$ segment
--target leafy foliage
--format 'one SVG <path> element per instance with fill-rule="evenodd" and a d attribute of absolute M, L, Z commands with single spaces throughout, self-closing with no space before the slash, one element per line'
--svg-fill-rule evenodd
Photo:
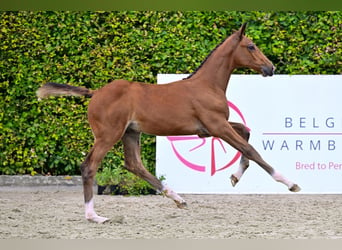
<path fill-rule="evenodd" d="M 155 83 L 157 73 L 190 73 L 195 70 L 208 53 L 234 29 L 238 29 L 243 22 L 248 22 L 247 35 L 253 39 L 259 47 L 276 65 L 278 74 L 341 74 L 341 37 L 342 17 L 341 12 L 203 12 L 196 11 L 188 12 L 125 11 L 113 12 L 28 12 L 0 12 L 0 174 L 80 174 L 79 166 L 94 141 L 86 117 L 86 111 L 89 100 L 84 98 L 53 98 L 38 102 L 34 92 L 44 83 L 50 81 L 97 89 L 104 85 L 112 79 L 124 79 Z M 155 150 L 155 137 L 144 135 L 142 139 L 142 150 L 143 160 L 149 171 L 154 172 Z M 102 164 L 102 168 L 123 166 L 123 155 L 120 142 L 106 157 Z M 245 70 L 239 70 L 234 73 L 253 73 Z"/>
<path fill-rule="evenodd" d="M 103 187 L 110 186 L 114 188 L 110 191 L 114 194 L 129 195 L 138 195 L 155 194 L 156 192 L 150 184 L 133 174 L 129 172 L 125 169 L 118 167 L 114 168 L 110 167 L 104 167 L 101 172 L 96 173 L 96 180 L 98 185 Z"/>

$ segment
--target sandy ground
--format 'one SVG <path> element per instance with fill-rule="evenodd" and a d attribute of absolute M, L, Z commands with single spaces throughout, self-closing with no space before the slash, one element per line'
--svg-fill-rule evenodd
<path fill-rule="evenodd" d="M 183 195 L 189 205 L 187 210 L 178 209 L 170 199 L 157 195 L 134 197 L 95 195 L 96 209 L 99 215 L 108 217 L 112 220 L 104 224 L 90 223 L 84 219 L 83 196 L 81 187 L 47 188 L 22 188 L 0 187 L 0 239 L 149 239 L 197 239 L 201 238 L 210 239 L 220 239 L 224 238 L 241 239 L 342 239 L 342 195 L 302 195 L 298 194 L 280 195 Z"/>

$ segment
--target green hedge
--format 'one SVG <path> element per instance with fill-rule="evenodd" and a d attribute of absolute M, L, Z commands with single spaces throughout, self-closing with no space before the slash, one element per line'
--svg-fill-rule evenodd
<path fill-rule="evenodd" d="M 0 12 L 0 174 L 80 174 L 79 166 L 93 143 L 93 138 L 86 119 L 86 111 L 89 100 L 84 98 L 52 98 L 38 103 L 35 92 L 43 83 L 50 81 L 97 89 L 113 79 L 125 79 L 155 83 L 157 73 L 191 73 L 213 48 L 235 29 L 238 29 L 243 22 L 249 22 L 247 33 L 274 63 L 278 74 L 341 74 L 341 37 L 342 17 L 341 12 L 154 12 Z M 155 136 L 144 136 L 142 140 L 144 161 L 150 171 L 154 172 L 155 144 Z M 121 145 L 119 143 L 106 157 L 103 166 L 120 166 L 123 162 Z M 240 70 L 235 73 L 253 73 L 245 70 Z"/>

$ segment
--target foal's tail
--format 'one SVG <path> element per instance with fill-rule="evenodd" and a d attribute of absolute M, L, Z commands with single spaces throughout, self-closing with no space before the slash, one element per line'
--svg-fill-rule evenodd
<path fill-rule="evenodd" d="M 69 96 L 84 96 L 90 98 L 91 98 L 95 91 L 82 87 L 78 87 L 65 84 L 60 84 L 49 82 L 44 85 L 38 89 L 36 93 L 38 98 L 39 99 L 48 98 L 46 97 L 53 96 L 58 96 L 62 95 Z"/>

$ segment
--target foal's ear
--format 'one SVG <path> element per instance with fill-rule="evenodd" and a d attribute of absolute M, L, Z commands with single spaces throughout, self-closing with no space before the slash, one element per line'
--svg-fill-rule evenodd
<path fill-rule="evenodd" d="M 239 40 L 241 41 L 243 37 L 244 33 L 245 35 L 245 31 L 247 24 L 248 23 L 244 23 L 240 28 L 238 32 L 239 32 Z"/>

